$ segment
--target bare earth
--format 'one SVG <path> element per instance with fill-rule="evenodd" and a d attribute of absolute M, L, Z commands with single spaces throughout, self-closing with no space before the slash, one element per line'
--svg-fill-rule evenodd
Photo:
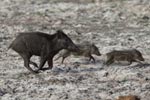
<path fill-rule="evenodd" d="M 83 2 L 68 2 L 70 0 L 65 0 L 66 2 L 59 2 L 56 0 L 1 0 L 0 5 L 0 100 L 115 100 L 118 96 L 123 95 L 138 95 L 143 100 L 150 100 L 150 0 L 100 0 L 99 4 L 97 3 L 85 2 L 85 0 L 79 0 Z M 94 43 L 98 46 L 100 51 L 103 55 L 99 57 L 95 55 L 96 63 L 88 62 L 87 58 L 81 57 L 77 57 L 71 56 L 67 58 L 64 64 L 60 64 L 61 60 L 54 61 L 54 68 L 36 75 L 31 74 L 23 65 L 23 60 L 18 54 L 11 50 L 7 50 L 8 46 L 13 40 L 16 36 L 18 32 L 31 31 L 40 31 L 45 32 L 49 34 L 53 34 L 57 29 L 63 29 L 65 33 L 69 35 L 75 43 L 86 41 L 89 41 Z M 131 64 L 133 65 L 119 64 L 115 63 L 107 67 L 108 66 L 103 67 L 102 65 L 105 60 L 105 53 L 115 49 L 128 49 L 130 48 L 135 48 L 141 51 L 146 61 L 143 65 L 136 63 Z M 33 57 L 32 60 L 39 61 L 38 57 Z M 46 63 L 45 67 L 48 65 Z"/>

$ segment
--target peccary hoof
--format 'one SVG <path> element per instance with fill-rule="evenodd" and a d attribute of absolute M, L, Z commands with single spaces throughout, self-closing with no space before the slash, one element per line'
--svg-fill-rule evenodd
<path fill-rule="evenodd" d="M 47 67 L 49 68 L 42 68 L 41 70 L 43 71 L 52 69 L 52 67 Z"/>

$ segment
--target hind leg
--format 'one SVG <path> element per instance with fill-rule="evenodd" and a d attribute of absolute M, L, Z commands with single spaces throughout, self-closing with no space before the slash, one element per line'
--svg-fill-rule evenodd
<path fill-rule="evenodd" d="M 109 58 L 104 64 L 108 66 L 113 63 L 114 63 L 114 62 L 113 58 Z"/>
<path fill-rule="evenodd" d="M 128 60 L 128 64 L 126 65 L 131 65 L 132 63 L 132 61 L 130 60 Z"/>
<path fill-rule="evenodd" d="M 42 68 L 41 70 L 45 71 L 46 70 L 52 69 L 53 65 L 53 59 L 49 59 L 47 60 L 48 66 L 48 68 Z"/>
<path fill-rule="evenodd" d="M 37 70 L 35 71 L 38 72 L 40 70 L 42 70 L 44 65 L 45 65 L 46 61 L 47 61 L 47 57 L 41 57 L 40 62 L 40 64 Z"/>
<path fill-rule="evenodd" d="M 35 62 L 31 61 L 30 60 L 30 65 L 31 63 L 34 67 L 38 68 L 38 66 Z"/>
<path fill-rule="evenodd" d="M 49 65 L 48 69 L 52 69 L 53 67 L 53 59 L 49 59 L 48 62 L 48 67 Z"/>
<path fill-rule="evenodd" d="M 24 53 L 20 54 L 24 61 L 24 65 L 28 70 L 34 74 L 38 72 L 35 72 L 32 68 L 31 69 L 29 65 L 30 61 L 31 55 L 27 54 L 22 54 Z"/>
<path fill-rule="evenodd" d="M 66 57 L 62 57 L 61 65 L 62 64 L 63 64 Z"/>

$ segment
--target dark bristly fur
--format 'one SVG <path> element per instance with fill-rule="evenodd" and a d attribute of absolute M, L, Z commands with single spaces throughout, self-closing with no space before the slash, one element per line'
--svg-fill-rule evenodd
<path fill-rule="evenodd" d="M 60 50 L 65 49 L 76 51 L 78 50 L 77 46 L 73 43 L 71 39 L 61 30 L 57 30 L 56 34 L 50 35 L 40 32 L 30 32 L 20 33 L 12 43 L 9 47 L 10 48 L 11 48 L 15 51 L 23 58 L 24 62 L 24 66 L 33 73 L 38 73 L 38 71 L 44 69 L 43 67 L 46 61 L 48 62 L 49 67 L 46 69 L 51 69 L 53 66 L 53 58 Z M 30 60 L 31 56 L 34 56 L 32 55 L 40 56 L 40 65 L 39 65 L 37 70 L 32 70 L 34 69 L 30 68 L 29 64 L 33 64 L 36 68 L 37 66 L 37 64 L 31 61 Z"/>
<path fill-rule="evenodd" d="M 112 64 L 113 63 L 116 61 L 128 61 L 130 65 L 131 64 L 133 63 L 131 62 L 139 62 L 140 64 L 140 61 L 144 61 L 144 59 L 140 51 L 139 51 L 135 49 L 130 49 L 132 50 L 115 50 L 110 52 L 106 54 L 107 58 L 107 60 L 105 64 L 108 65 Z"/>
<path fill-rule="evenodd" d="M 78 51 L 74 52 L 69 50 L 65 50 L 65 49 L 61 51 L 60 52 L 58 56 L 55 60 L 60 59 L 58 58 L 62 57 L 62 62 L 60 63 L 63 63 L 65 59 L 66 58 L 71 55 L 80 56 L 82 56 L 89 57 L 89 61 L 92 60 L 95 62 L 95 60 L 93 56 L 91 55 L 94 54 L 100 56 L 101 55 L 98 49 L 94 44 L 88 43 L 84 43 L 80 44 L 76 44 L 79 49 Z"/>

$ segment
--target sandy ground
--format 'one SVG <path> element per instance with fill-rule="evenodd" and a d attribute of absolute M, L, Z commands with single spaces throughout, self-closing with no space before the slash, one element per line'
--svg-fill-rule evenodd
<path fill-rule="evenodd" d="M 105 0 L 107 1 L 102 0 L 98 3 L 90 3 L 84 2 L 86 0 L 81 0 L 82 2 L 69 2 L 65 0 L 67 2 L 59 2 L 56 0 L 9 0 L 1 0 L 0 5 L 0 100 L 115 100 L 118 96 L 123 95 L 130 95 L 128 94 L 138 95 L 143 100 L 149 100 L 150 96 L 150 63 L 149 65 L 150 57 L 150 0 Z M 81 57 L 77 57 L 71 56 L 67 58 L 64 64 L 61 64 L 61 59 L 57 61 L 54 61 L 54 68 L 36 75 L 31 74 L 23 65 L 23 60 L 18 54 L 11 50 L 8 51 L 7 49 L 9 45 L 13 40 L 16 36 L 18 32 L 31 31 L 41 31 L 50 34 L 54 33 L 58 29 L 63 29 L 65 33 L 69 35 L 75 43 L 86 41 L 89 41 L 96 44 L 103 55 L 99 57 L 98 56 L 94 56 L 96 60 L 95 64 L 87 61 L 87 58 Z M 135 48 L 142 52 L 145 59 L 145 64 L 142 65 L 137 63 L 133 63 L 132 65 L 117 64 L 117 63 L 111 65 L 111 66 L 102 68 L 102 63 L 104 62 L 105 54 L 110 51 L 116 49 L 128 49 L 130 48 Z M 31 58 L 37 62 L 38 62 L 38 57 Z M 45 67 L 48 65 L 46 63 Z"/>

